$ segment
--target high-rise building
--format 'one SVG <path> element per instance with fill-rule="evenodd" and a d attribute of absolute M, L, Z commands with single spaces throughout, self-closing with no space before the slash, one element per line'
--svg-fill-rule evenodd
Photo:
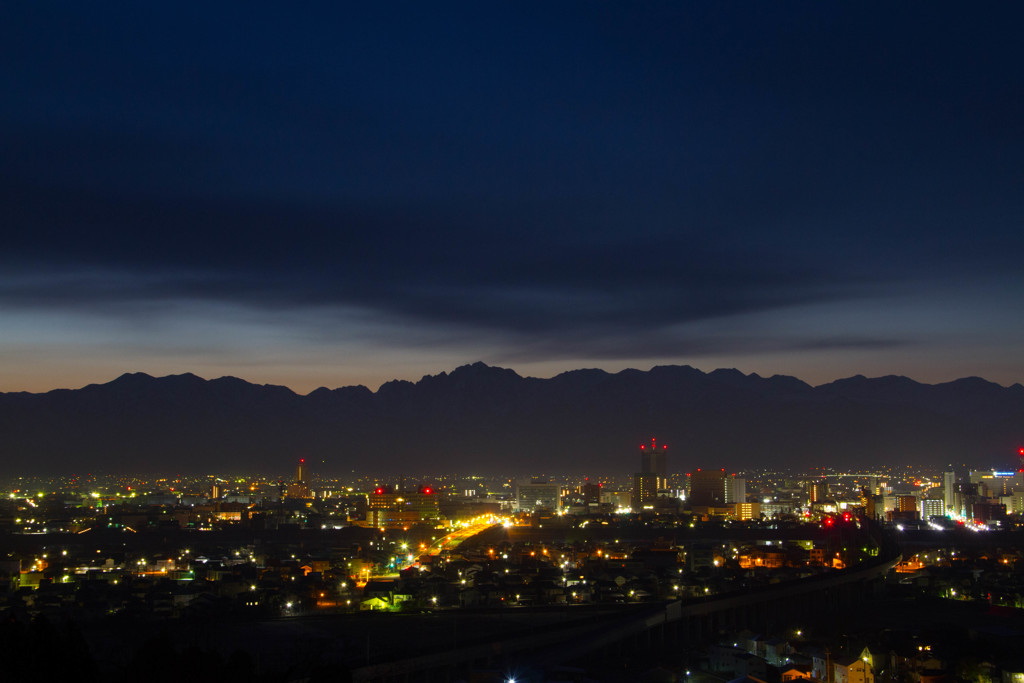
<path fill-rule="evenodd" d="M 955 473 L 951 471 L 943 473 L 943 485 L 944 505 L 946 512 L 952 511 L 954 508 L 955 484 Z"/>
<path fill-rule="evenodd" d="M 652 437 L 650 444 L 643 444 L 640 446 L 641 454 L 641 461 L 640 472 L 656 474 L 661 480 L 666 481 L 668 476 L 667 471 L 667 445 L 658 446 L 655 438 Z M 664 484 L 658 488 L 665 488 Z"/>
<path fill-rule="evenodd" d="M 658 446 L 656 439 L 652 437 L 650 444 L 640 444 L 640 470 L 634 474 L 631 507 L 635 510 L 640 510 L 646 507 L 652 507 L 657 498 L 659 490 L 666 490 L 668 486 L 667 465 L 667 445 Z"/>
<path fill-rule="evenodd" d="M 368 497 L 367 523 L 376 527 L 390 528 L 406 526 L 426 521 L 436 521 L 439 516 L 438 496 L 432 487 L 424 486 L 415 491 L 404 491 L 396 490 L 389 486 L 377 486 Z"/>
<path fill-rule="evenodd" d="M 586 482 L 581 487 L 582 503 L 587 506 L 595 506 L 600 504 L 601 490 L 601 483 L 592 483 Z"/>
<path fill-rule="evenodd" d="M 818 480 L 813 480 L 807 483 L 807 495 L 809 503 L 813 505 L 815 503 L 820 502 L 828 498 L 829 492 L 828 483 L 823 479 Z"/>
<path fill-rule="evenodd" d="M 1016 471 L 970 471 L 969 476 L 969 482 L 978 486 L 978 494 L 984 497 L 999 497 L 1008 495 L 1017 489 L 1024 488 L 1024 474 Z"/>
<path fill-rule="evenodd" d="M 724 490 L 725 502 L 729 504 L 740 504 L 746 502 L 745 485 L 745 478 L 739 477 L 738 478 L 735 473 L 724 478 Z"/>
<path fill-rule="evenodd" d="M 725 470 L 706 469 L 699 469 L 690 475 L 690 483 L 689 502 L 691 506 L 721 506 L 725 504 Z"/>
<path fill-rule="evenodd" d="M 642 510 L 644 507 L 653 505 L 657 498 L 660 478 L 656 473 L 650 472 L 639 472 L 634 474 L 634 480 L 632 496 L 632 508 L 636 511 Z"/>
<path fill-rule="evenodd" d="M 518 482 L 516 488 L 516 507 L 519 512 L 533 512 L 543 508 L 552 512 L 559 512 L 561 504 L 561 487 L 557 484 L 538 479 L 533 479 L 526 481 Z"/>
<path fill-rule="evenodd" d="M 914 495 L 899 495 L 897 498 L 897 511 L 902 513 L 917 512 L 918 510 L 918 498 Z"/>
<path fill-rule="evenodd" d="M 926 520 L 932 517 L 941 517 L 946 515 L 945 502 L 941 499 L 923 499 L 920 501 L 921 507 L 921 517 Z"/>

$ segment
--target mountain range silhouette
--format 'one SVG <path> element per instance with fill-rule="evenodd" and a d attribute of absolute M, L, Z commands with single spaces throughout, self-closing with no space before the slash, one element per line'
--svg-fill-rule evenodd
<path fill-rule="evenodd" d="M 291 472 L 296 458 L 306 457 L 321 474 L 402 472 L 411 475 L 571 472 L 581 475 L 633 473 L 638 467 L 638 444 L 654 436 L 669 446 L 669 470 L 683 473 L 699 467 L 723 467 L 729 470 L 829 467 L 850 471 L 881 464 L 912 464 L 924 467 L 1014 468 L 1016 452 L 1024 440 L 1024 386 L 1006 387 L 975 377 L 929 386 L 898 375 L 870 379 L 859 375 L 815 387 L 789 376 L 764 377 L 723 369 L 706 373 L 685 365 L 609 373 L 595 368 L 569 371 L 549 379 L 522 377 L 512 370 L 476 363 L 414 381 L 391 380 L 374 392 L 363 386 L 321 388 L 303 396 L 281 386 L 253 384 L 231 376 L 207 381 L 190 373 L 157 378 L 141 373 L 126 374 L 108 383 L 44 393 L 0 393 L 0 454 L 10 474 L 111 473 L 261 473 L 274 476 Z"/>

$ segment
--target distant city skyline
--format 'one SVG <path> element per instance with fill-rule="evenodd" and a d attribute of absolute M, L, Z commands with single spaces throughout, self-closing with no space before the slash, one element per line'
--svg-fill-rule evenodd
<path fill-rule="evenodd" d="M 537 378 L 587 366 L 613 371 L 669 364 L 790 375 L 815 385 L 854 375 L 901 375 L 930 384 L 974 375 L 1007 386 L 1024 380 L 1024 194 L 1024 99 L 1023 7 L 1012 3 L 966 8 L 960 5 L 632 3 L 489 4 L 463 8 L 397 3 L 306 9 L 256 2 L 237 7 L 107 7 L 60 1 L 14 6 L 0 28 L 5 105 L 0 112 L 0 186 L 5 238 L 0 254 L 0 391 L 43 391 L 106 382 L 126 372 L 236 377 L 299 391 L 417 379 L 479 360 Z"/>

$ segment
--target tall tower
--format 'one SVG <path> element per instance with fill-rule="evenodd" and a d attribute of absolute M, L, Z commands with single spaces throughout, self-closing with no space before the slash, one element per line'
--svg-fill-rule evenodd
<path fill-rule="evenodd" d="M 653 436 L 649 444 L 643 444 L 640 446 L 641 454 L 641 460 L 640 473 L 652 473 L 658 476 L 658 478 L 667 482 L 667 445 L 658 446 L 656 440 Z"/>
<path fill-rule="evenodd" d="M 945 512 L 948 515 L 954 512 L 955 506 L 956 481 L 954 472 L 951 471 L 943 473 L 943 492 Z"/>
<path fill-rule="evenodd" d="M 654 503 L 657 498 L 659 490 L 666 489 L 668 485 L 667 476 L 667 445 L 658 446 L 656 440 L 653 436 L 649 444 L 640 444 L 640 470 L 634 474 L 634 482 L 632 500 L 633 510 L 639 510 Z"/>
<path fill-rule="evenodd" d="M 310 491 L 305 479 L 306 474 L 305 469 L 305 458 L 300 458 L 296 466 L 295 478 L 294 482 L 288 485 L 287 490 L 287 497 L 292 498 L 310 498 Z"/>

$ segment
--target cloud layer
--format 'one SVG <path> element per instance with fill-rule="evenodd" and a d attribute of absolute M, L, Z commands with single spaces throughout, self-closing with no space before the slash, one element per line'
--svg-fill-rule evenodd
<path fill-rule="evenodd" d="M 415 5 L 306 12 L 254 5 L 243 11 L 34 4 L 15 10 L 0 34 L 4 89 L 13 95 L 0 115 L 0 199 L 7 228 L 0 256 L 0 350 L 23 359 L 31 346 L 61 350 L 38 355 L 39 381 L 19 363 L 19 383 L 38 390 L 56 381 L 44 368 L 62 366 L 106 325 L 105 345 L 131 351 L 132 370 L 180 369 L 197 358 L 180 349 L 207 350 L 211 366 L 231 356 L 288 384 L 288 368 L 323 363 L 332 353 L 363 366 L 359 372 L 333 368 L 330 381 L 389 379 L 388 366 L 426 375 L 452 359 L 511 359 L 549 369 L 587 361 L 726 362 L 764 372 L 774 361 L 801 375 L 795 353 L 808 353 L 807 372 L 820 379 L 825 355 L 836 365 L 831 377 L 863 371 L 922 372 L 922 364 L 902 366 L 911 350 L 946 365 L 927 381 L 959 372 L 1015 382 L 1023 368 L 1008 350 L 1020 343 L 1021 270 L 1024 125 L 1017 7 L 985 8 L 800 7 L 734 10 L 716 6 L 509 5 L 428 9 Z M 949 329 L 948 315 L 970 318 L 970 328 Z"/>

